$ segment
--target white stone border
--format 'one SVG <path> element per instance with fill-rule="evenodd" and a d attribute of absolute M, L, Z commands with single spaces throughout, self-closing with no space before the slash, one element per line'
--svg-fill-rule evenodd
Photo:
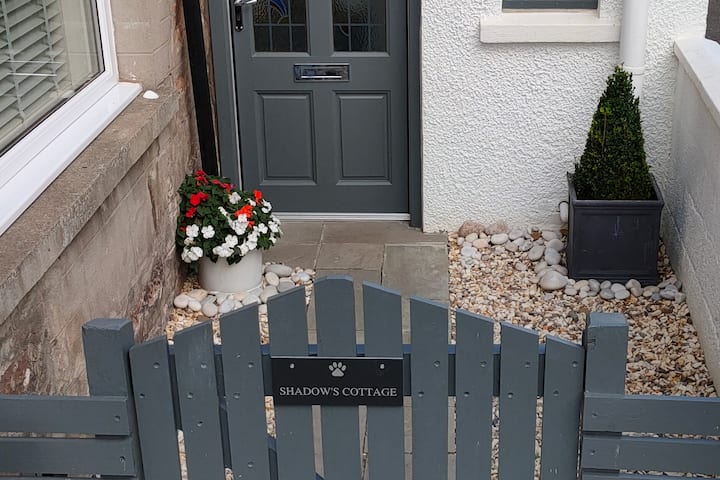
<path fill-rule="evenodd" d="M 604 43 L 619 42 L 620 36 L 620 19 L 598 17 L 597 11 L 504 11 L 501 15 L 481 18 L 480 23 L 480 40 L 484 43 Z"/>

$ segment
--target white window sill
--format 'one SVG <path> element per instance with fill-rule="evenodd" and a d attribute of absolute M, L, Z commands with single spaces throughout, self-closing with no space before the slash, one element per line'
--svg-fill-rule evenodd
<path fill-rule="evenodd" d="M 480 38 L 482 43 L 603 43 L 618 42 L 620 37 L 620 19 L 599 18 L 596 11 L 504 11 L 501 15 L 481 18 L 480 23 Z"/>
<path fill-rule="evenodd" d="M 37 128 L 4 156 L 3 161 L 11 167 L 0 175 L 0 204 L 5 206 L 0 212 L 0 236 L 42 192 L 98 135 L 137 95 L 141 89 L 140 84 L 124 83 L 116 83 L 103 91 L 103 85 L 109 85 L 109 81 L 89 86 L 88 90 L 99 89 L 100 96 L 88 95 L 83 98 L 73 98 L 64 109 L 58 110 L 45 121 L 46 129 Z"/>

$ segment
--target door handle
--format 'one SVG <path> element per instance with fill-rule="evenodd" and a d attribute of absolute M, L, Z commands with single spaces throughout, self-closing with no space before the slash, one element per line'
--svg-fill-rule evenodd
<path fill-rule="evenodd" d="M 244 26 L 242 8 L 247 5 L 251 5 L 257 3 L 257 0 L 231 0 L 234 11 L 235 21 L 235 30 L 239 32 L 243 30 Z"/>

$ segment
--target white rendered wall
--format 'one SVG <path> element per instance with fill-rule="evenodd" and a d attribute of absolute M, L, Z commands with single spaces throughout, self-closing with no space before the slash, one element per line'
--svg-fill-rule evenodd
<path fill-rule="evenodd" d="M 720 385 L 720 266 L 720 149 L 720 45 L 709 40 L 699 39 L 678 40 L 676 50 L 681 61 L 678 71 L 673 122 L 671 160 L 666 171 L 673 180 L 665 186 L 666 207 L 663 216 L 663 234 L 673 265 L 684 286 L 694 325 L 698 330 L 707 365 L 716 385 Z"/>
<path fill-rule="evenodd" d="M 568 197 L 565 174 L 582 153 L 592 117 L 608 76 L 619 59 L 618 43 L 516 43 L 481 43 L 481 19 L 500 19 L 511 14 L 502 12 L 500 0 L 470 2 L 463 0 L 424 0 L 422 15 L 422 62 L 423 188 L 424 227 L 425 231 L 454 230 L 467 218 L 487 222 L 502 220 L 514 226 L 557 224 L 559 220 L 556 211 L 558 202 Z M 704 36 L 708 0 L 652 0 L 650 8 L 644 93 L 641 105 L 648 157 L 662 189 L 667 183 L 676 63 L 673 54 L 673 40 L 681 35 Z M 600 0 L 598 16 L 609 21 L 618 20 L 622 13 L 622 0 Z"/>

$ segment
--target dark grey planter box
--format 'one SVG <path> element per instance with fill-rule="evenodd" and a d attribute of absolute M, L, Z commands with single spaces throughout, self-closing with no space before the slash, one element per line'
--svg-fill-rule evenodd
<path fill-rule="evenodd" d="M 587 279 L 608 280 L 623 283 L 632 278 L 638 280 L 642 285 L 657 284 L 658 280 L 657 261 L 661 213 L 664 203 L 662 196 L 653 177 L 653 182 L 657 200 L 640 201 L 636 200 L 578 200 L 572 180 L 572 175 L 568 173 L 569 199 L 569 228 L 566 255 L 569 277 L 575 279 Z"/>

